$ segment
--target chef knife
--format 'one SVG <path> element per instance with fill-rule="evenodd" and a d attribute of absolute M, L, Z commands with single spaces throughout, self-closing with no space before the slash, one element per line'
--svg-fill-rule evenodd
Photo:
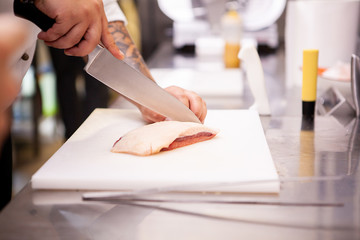
<path fill-rule="evenodd" d="M 109 87 L 137 103 L 172 120 L 201 123 L 200 121 L 192 111 L 177 99 L 159 86 L 153 81 L 137 70 L 129 65 L 124 61 L 116 59 L 108 50 L 99 45 L 92 53 L 91 59 L 85 67 L 85 71 L 89 74 Z M 44 31 L 47 31 L 55 22 L 55 20 L 50 18 L 35 7 L 34 1 L 28 0 L 14 0 L 14 13 L 18 16 L 30 20 Z"/>
<path fill-rule="evenodd" d="M 90 60 L 85 67 L 85 71 L 92 76 L 102 82 L 109 87 L 132 100 L 152 110 L 173 120 L 189 122 L 196 122 L 200 123 L 200 121 L 191 110 L 182 103 L 159 86 L 153 81 L 137 70 L 129 65 L 124 61 L 116 59 L 108 50 L 98 45 L 95 51 L 93 51 Z"/>

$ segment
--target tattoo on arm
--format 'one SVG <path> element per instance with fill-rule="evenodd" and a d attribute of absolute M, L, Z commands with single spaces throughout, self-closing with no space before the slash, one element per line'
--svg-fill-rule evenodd
<path fill-rule="evenodd" d="M 125 57 L 124 61 L 125 61 L 132 66 L 140 71 L 151 79 L 153 80 L 153 77 L 152 77 L 148 68 L 139 51 L 136 47 L 129 34 L 123 21 L 116 21 L 114 22 L 110 22 L 108 26 L 108 30 L 112 35 L 118 48 L 124 53 Z"/>

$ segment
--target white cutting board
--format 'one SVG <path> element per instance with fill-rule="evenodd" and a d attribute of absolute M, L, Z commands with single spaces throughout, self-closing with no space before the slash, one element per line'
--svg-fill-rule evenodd
<path fill-rule="evenodd" d="M 75 133 L 32 177 L 31 181 L 33 189 L 110 190 L 137 190 L 152 187 L 164 187 L 180 185 L 233 181 L 239 181 L 279 179 L 269 150 L 257 112 L 246 110 L 209 110 L 205 124 L 210 127 L 216 128 L 220 130 L 219 134 L 211 140 L 145 157 L 110 152 L 113 143 L 121 136 L 130 130 L 145 125 L 138 110 L 102 109 L 96 109 Z M 234 188 L 216 189 L 225 191 L 240 192 L 256 192 L 275 193 L 279 192 L 279 182 L 243 186 Z"/>

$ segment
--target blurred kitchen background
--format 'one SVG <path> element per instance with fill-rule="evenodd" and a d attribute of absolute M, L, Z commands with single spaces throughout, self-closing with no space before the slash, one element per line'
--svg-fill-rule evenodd
<path fill-rule="evenodd" d="M 323 57 L 329 61 L 334 59 L 344 61 L 350 60 L 351 52 L 358 51 L 355 47 L 359 34 L 359 0 L 301 0 L 297 1 L 275 0 L 240 0 L 236 1 L 220 0 L 120 0 L 119 3 L 129 22 L 129 31 L 137 45 L 154 76 L 161 86 L 167 86 L 163 79 L 173 77 L 186 79 L 206 76 L 210 80 L 198 88 L 205 94 L 214 90 L 223 91 L 224 95 L 206 98 L 209 108 L 248 108 L 252 101 L 251 93 L 244 91 L 246 80 L 234 87 L 229 84 L 226 90 L 226 79 L 239 75 L 241 79 L 241 64 L 225 73 L 221 71 L 225 69 L 223 57 L 224 45 L 223 20 L 228 10 L 235 9 L 241 18 L 241 44 L 255 44 L 261 58 L 265 74 L 270 74 L 270 79 L 266 77 L 267 85 L 283 85 L 281 91 L 268 92 L 274 104 L 287 104 L 282 102 L 276 103 L 277 95 L 286 94 L 286 88 L 298 84 L 298 78 L 289 72 L 298 70 L 301 66 L 301 62 L 285 62 L 285 58 L 289 59 L 297 55 L 297 52 L 290 52 L 306 46 L 306 39 L 319 39 L 319 35 L 310 36 L 321 28 L 325 33 L 327 28 L 337 28 L 329 22 L 336 21 L 342 32 L 335 32 L 331 40 L 350 48 L 338 53 L 336 49 L 327 52 L 337 56 Z M 24 79 L 21 93 L 13 107 L 13 126 L 12 130 L 14 147 L 14 193 L 18 192 L 30 179 L 33 173 L 66 141 L 64 125 L 60 117 L 59 104 L 56 93 L 56 83 L 57 79 L 49 50 L 43 43 L 39 41 L 34 64 Z M 108 101 L 108 107 L 132 107 L 114 92 L 108 90 L 110 94 Z M 82 102 L 86 95 L 84 84 L 84 77 L 80 74 L 76 81 L 76 88 Z M 316 4 L 309 9 L 319 11 L 312 16 L 306 4 Z M 326 27 L 315 24 L 320 18 L 322 22 L 327 22 Z M 186 71 L 173 73 L 168 70 L 181 69 Z M 228 90 L 242 92 L 225 95 Z M 210 75 L 205 75 L 208 69 L 213 71 Z M 197 69 L 194 73 L 185 69 Z M 320 58 L 324 52 L 320 48 Z M 335 60 L 326 64 L 336 64 Z M 282 114 L 275 110 L 273 114 Z M 315 48 L 323 43 L 316 43 Z M 286 69 L 291 65 L 294 69 Z M 343 12 L 336 13 L 336 9 Z M 249 101 L 242 101 L 245 97 Z M 220 86 L 217 81 L 223 82 Z"/>

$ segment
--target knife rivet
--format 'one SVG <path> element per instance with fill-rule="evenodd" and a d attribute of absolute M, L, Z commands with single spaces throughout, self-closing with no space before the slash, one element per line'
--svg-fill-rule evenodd
<path fill-rule="evenodd" d="M 26 53 L 24 53 L 21 57 L 22 60 L 27 61 L 29 59 L 29 55 Z"/>

